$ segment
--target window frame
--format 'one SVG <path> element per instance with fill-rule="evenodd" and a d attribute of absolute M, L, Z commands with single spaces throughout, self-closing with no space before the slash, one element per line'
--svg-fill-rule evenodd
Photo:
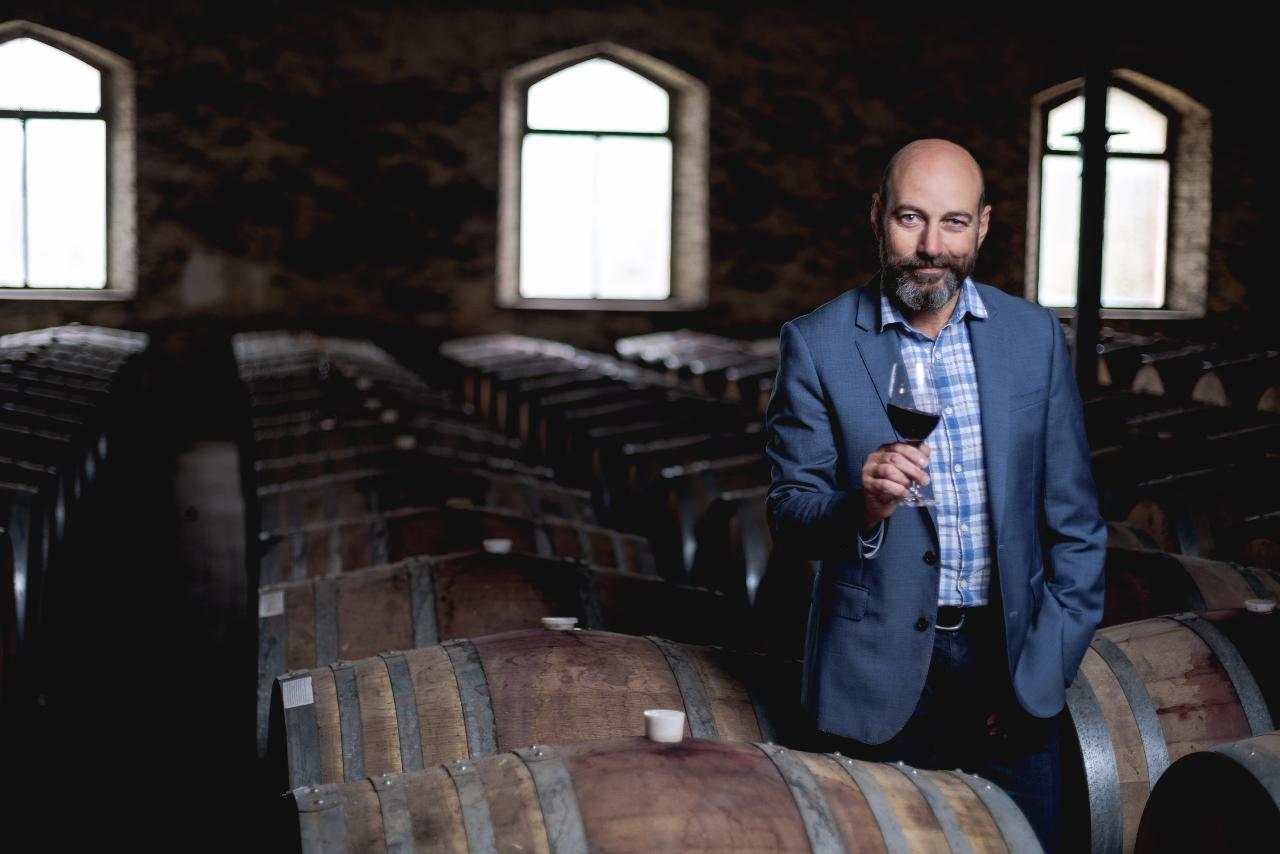
<path fill-rule="evenodd" d="M 1159 319 L 1197 318 L 1205 315 L 1211 199 L 1210 174 L 1211 168 L 1209 111 L 1186 95 L 1158 81 L 1127 69 L 1112 70 L 1107 86 L 1123 90 L 1164 115 L 1168 121 L 1164 154 L 1117 152 L 1107 158 L 1162 160 L 1169 163 L 1169 190 L 1166 202 L 1167 228 L 1165 252 L 1164 306 L 1157 308 L 1101 307 L 1102 318 Z M 1042 217 L 1041 177 L 1046 154 L 1070 154 L 1047 147 L 1049 112 L 1084 92 L 1084 78 L 1076 78 L 1045 90 L 1033 97 L 1028 188 L 1025 297 L 1038 304 L 1039 255 L 1040 251 L 1039 228 Z M 1201 169 L 1187 169 L 1191 154 L 1203 144 Z M 1075 317 L 1076 306 L 1050 307 L 1061 317 Z M 1197 209 L 1185 210 L 1185 200 L 1196 197 L 1202 200 Z"/>
<path fill-rule="evenodd" d="M 499 212 L 496 282 L 496 300 L 499 307 L 531 309 L 617 311 L 680 311 L 704 308 L 708 300 L 708 153 L 707 92 L 703 83 L 663 61 L 617 44 L 602 42 L 562 51 L 518 66 L 504 74 L 501 97 Z M 524 137 L 530 133 L 556 133 L 596 135 L 595 131 L 562 131 L 528 128 L 528 90 L 536 83 L 564 69 L 600 57 L 628 69 L 665 90 L 670 98 L 668 129 L 665 135 L 601 131 L 600 135 L 639 136 L 666 136 L 672 143 L 672 179 L 670 253 L 670 295 L 664 299 L 522 297 L 519 291 L 520 276 L 522 153 Z"/>
<path fill-rule="evenodd" d="M 0 110 L 0 117 L 13 118 L 95 119 L 104 121 L 106 136 L 105 170 L 106 188 L 106 281 L 104 287 L 34 287 L 28 284 L 0 288 L 0 299 L 119 301 L 133 298 L 137 291 L 136 234 L 136 172 L 135 139 L 136 106 L 132 65 L 120 56 L 75 36 L 23 20 L 0 22 L 0 44 L 20 38 L 30 38 L 62 52 L 91 66 L 100 73 L 101 103 L 97 114 L 38 110 Z"/>

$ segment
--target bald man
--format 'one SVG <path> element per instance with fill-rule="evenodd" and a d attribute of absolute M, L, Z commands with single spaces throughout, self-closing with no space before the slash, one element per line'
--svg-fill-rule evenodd
<path fill-rule="evenodd" d="M 870 281 L 782 327 L 781 364 L 766 419 L 773 480 L 767 503 L 775 539 L 822 561 L 813 590 L 806 641 L 804 699 L 818 726 L 854 755 L 930 768 L 964 768 L 1002 785 L 1026 813 L 1046 850 L 1058 848 L 1060 802 L 1057 715 L 1102 614 L 1105 530 L 1097 509 L 1079 398 L 1059 320 L 1049 311 L 969 278 L 991 219 L 980 168 L 970 153 L 949 141 L 915 141 L 893 156 L 870 210 L 883 269 Z M 941 418 L 925 443 L 914 447 L 896 436 L 885 409 L 890 369 L 901 354 L 932 364 Z M 899 504 L 913 482 L 926 485 L 936 504 L 925 508 Z"/>

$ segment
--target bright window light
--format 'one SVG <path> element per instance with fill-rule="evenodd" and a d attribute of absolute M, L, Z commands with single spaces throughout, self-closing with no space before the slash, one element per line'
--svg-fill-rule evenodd
<path fill-rule="evenodd" d="M 1164 305 L 1169 222 L 1170 162 L 1162 157 L 1167 147 L 1168 121 L 1165 115 L 1143 100 L 1118 87 L 1109 87 L 1107 105 L 1108 151 L 1103 256 L 1102 305 L 1110 308 L 1159 308 Z M 1062 308 L 1076 305 L 1082 161 L 1078 153 L 1084 117 L 1084 96 L 1073 97 L 1048 112 L 1047 151 L 1041 161 L 1041 206 L 1037 295 L 1041 304 Z"/>
<path fill-rule="evenodd" d="M 101 108 L 101 74 L 91 66 L 60 50 L 31 38 L 19 38 L 0 43 L 0 110 L 96 112 Z"/>
<path fill-rule="evenodd" d="M 531 130 L 523 139 L 521 154 L 519 293 L 524 298 L 664 300 L 671 294 L 673 147 L 668 132 L 670 99 L 664 88 L 610 60 L 595 58 L 570 66 L 535 83 L 528 89 L 527 122 Z"/>
<path fill-rule="evenodd" d="M 610 60 L 596 58 L 579 63 L 549 76 L 530 87 L 528 95 L 527 125 L 534 130 L 559 130 L 664 133 L 669 129 L 669 96 L 662 87 Z"/>
<path fill-rule="evenodd" d="M 38 288 L 105 288 L 107 284 L 107 127 L 101 112 L 102 75 L 98 70 L 69 54 L 34 39 L 18 38 L 0 43 L 0 110 L 7 114 L 0 117 L 0 286 Z M 52 117 L 48 113 L 62 113 L 66 116 Z"/>

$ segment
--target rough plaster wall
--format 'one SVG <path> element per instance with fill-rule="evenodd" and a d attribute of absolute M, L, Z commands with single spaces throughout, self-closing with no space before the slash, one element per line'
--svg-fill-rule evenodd
<path fill-rule="evenodd" d="M 0 12 L 82 35 L 134 61 L 138 80 L 139 297 L 125 304 L 5 302 L 0 331 L 78 320 L 150 330 L 173 352 L 213 348 L 234 329 L 286 325 L 426 343 L 453 335 L 509 328 L 602 349 L 616 336 L 687 324 L 739 336 L 773 335 L 779 323 L 862 281 L 876 266 L 867 220 L 868 197 L 890 152 L 912 137 L 944 134 L 970 145 L 985 164 L 995 217 L 977 272 L 1013 293 L 1022 290 L 1029 98 L 1033 92 L 1080 73 L 1082 43 L 1114 42 L 1116 65 L 1128 65 L 1181 88 L 1214 110 L 1215 171 L 1209 310 L 1221 314 L 1277 304 L 1261 271 L 1260 149 L 1254 116 L 1235 81 L 1251 52 L 1196 22 L 1185 25 L 1058 28 L 1044 35 L 1029 23 L 990 16 L 900 17 L 881 11 L 818 12 L 795 5 L 746 4 L 728 12 L 713 4 L 543 5 L 512 12 L 492 3 L 262 3 L 250 15 L 240 4 L 152 3 L 113 6 L 48 0 Z M 499 310 L 493 302 L 499 85 L 503 69 L 559 49 L 605 38 L 657 55 L 707 82 L 711 97 L 711 296 L 709 308 L 696 314 L 596 314 Z"/>

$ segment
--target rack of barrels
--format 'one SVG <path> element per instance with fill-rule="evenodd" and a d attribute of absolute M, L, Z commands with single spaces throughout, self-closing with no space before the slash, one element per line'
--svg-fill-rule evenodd
<path fill-rule="evenodd" d="M 146 335 L 108 328 L 73 325 L 0 336 L 0 701 L 8 711 L 36 702 L 42 689 L 42 660 L 50 639 L 49 634 L 69 585 L 63 575 L 74 575 L 78 568 L 68 565 L 67 549 L 109 465 L 120 431 L 125 429 L 146 375 L 142 356 L 148 344 Z"/>
<path fill-rule="evenodd" d="M 368 343 L 283 333 L 238 335 L 234 349 L 249 405 L 243 459 L 258 629 L 258 736 L 264 780 L 272 793 L 287 792 L 280 839 L 304 850 L 550 850 L 1037 850 L 1034 835 L 1004 794 L 967 774 L 883 767 L 823 753 L 798 708 L 798 656 L 813 569 L 773 549 L 764 515 L 768 480 L 757 399 L 683 367 L 718 346 L 724 361 L 771 358 L 759 345 L 671 334 L 618 342 L 621 359 L 522 336 L 496 335 L 449 341 L 426 382 Z M 1230 536 L 1216 533 L 1212 549 L 1159 548 L 1162 531 L 1134 512 L 1160 461 L 1200 465 L 1228 448 L 1261 479 L 1270 460 L 1265 411 L 1230 438 L 1196 434 L 1204 404 L 1114 393 L 1085 405 L 1109 527 L 1106 613 L 1062 714 L 1068 850 L 1160 850 L 1161 812 L 1190 822 L 1185 805 L 1199 767 L 1214 767 L 1243 789 L 1251 773 L 1266 796 L 1280 694 L 1274 658 L 1280 578 L 1264 564 L 1222 557 Z M 683 745 L 640 740 L 647 708 L 683 709 L 688 721 Z M 575 630 L 543 628 L 543 617 L 570 617 Z M 1140 450 L 1151 436 L 1161 450 Z"/>

